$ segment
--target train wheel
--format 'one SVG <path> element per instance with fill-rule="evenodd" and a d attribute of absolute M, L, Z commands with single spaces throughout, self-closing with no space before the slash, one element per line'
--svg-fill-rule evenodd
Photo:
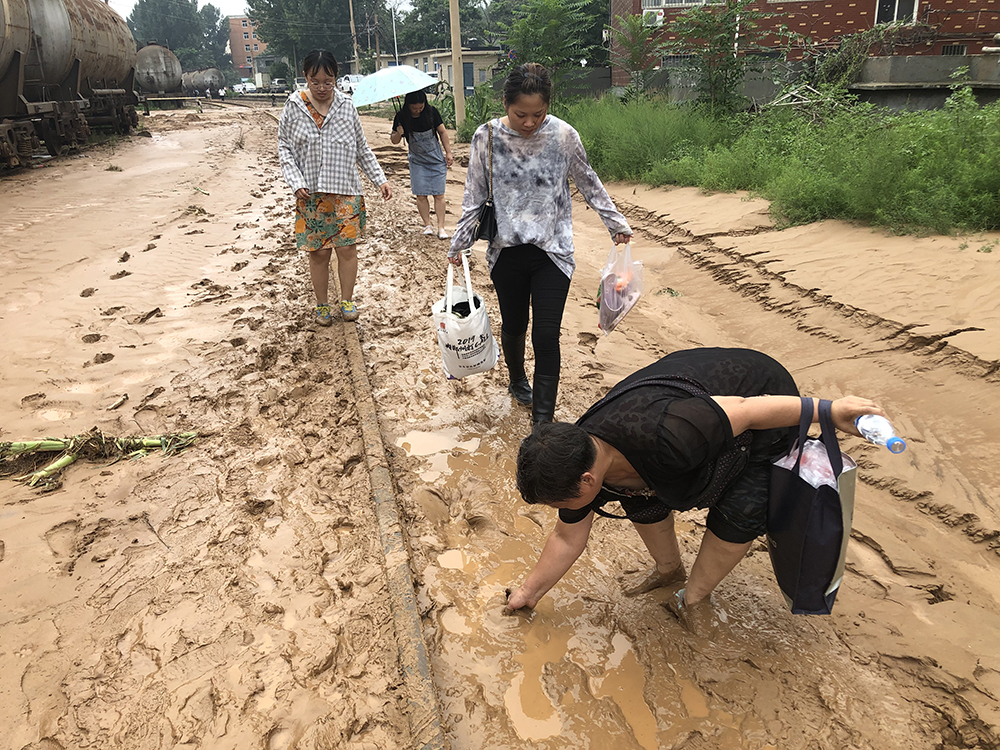
<path fill-rule="evenodd" d="M 42 119 L 42 136 L 47 152 L 53 157 L 58 156 L 62 153 L 65 146 L 63 139 L 59 134 L 54 120 L 48 118 Z"/>

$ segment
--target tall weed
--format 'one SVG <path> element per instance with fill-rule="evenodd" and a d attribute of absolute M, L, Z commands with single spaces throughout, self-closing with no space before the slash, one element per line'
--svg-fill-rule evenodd
<path fill-rule="evenodd" d="M 903 231 L 990 230 L 1000 228 L 1000 103 L 979 107 L 965 88 L 957 87 L 945 110 L 897 113 L 849 100 L 816 116 L 787 109 L 770 109 L 757 114 L 713 117 L 701 109 L 658 102 L 637 102 L 626 106 L 609 99 L 573 108 L 566 116 L 580 133 L 593 166 L 602 177 L 662 184 L 691 185 L 718 191 L 747 190 L 771 200 L 774 215 L 785 224 L 832 218 L 860 221 Z"/>

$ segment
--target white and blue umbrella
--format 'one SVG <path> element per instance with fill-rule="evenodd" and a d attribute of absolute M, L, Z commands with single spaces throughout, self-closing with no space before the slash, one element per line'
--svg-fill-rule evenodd
<path fill-rule="evenodd" d="M 436 79 L 412 66 L 401 65 L 384 68 L 364 77 L 356 86 L 352 96 L 354 104 L 358 107 L 387 100 L 434 85 L 438 83 Z"/>

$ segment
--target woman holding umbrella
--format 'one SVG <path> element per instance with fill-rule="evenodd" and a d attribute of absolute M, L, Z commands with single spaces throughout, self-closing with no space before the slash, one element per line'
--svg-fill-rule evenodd
<path fill-rule="evenodd" d="M 451 144 L 441 116 L 436 108 L 428 104 L 425 91 L 417 90 L 406 94 L 403 107 L 395 116 L 391 138 L 393 145 L 405 138 L 407 142 L 411 189 L 416 198 L 418 211 L 424 225 L 423 234 L 428 235 L 435 234 L 430 219 L 429 196 L 433 196 L 438 228 L 437 236 L 443 240 L 449 237 L 444 228 L 445 218 L 445 202 L 444 197 L 447 169 L 452 163 Z"/>

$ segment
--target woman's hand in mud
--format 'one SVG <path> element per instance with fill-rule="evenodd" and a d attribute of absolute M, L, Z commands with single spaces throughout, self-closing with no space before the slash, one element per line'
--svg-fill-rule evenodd
<path fill-rule="evenodd" d="M 847 396 L 833 401 L 831 413 L 834 425 L 838 430 L 860 437 L 860 433 L 854 423 L 857 418 L 866 414 L 876 414 L 882 416 L 886 416 L 885 412 L 873 401 L 855 396 Z"/>
<path fill-rule="evenodd" d="M 533 609 L 537 603 L 537 599 L 529 596 L 521 587 L 512 592 L 507 590 L 507 603 L 503 610 L 503 615 L 527 614 L 527 610 Z"/>
<path fill-rule="evenodd" d="M 392 196 L 392 191 L 390 186 L 388 182 L 380 184 L 380 189 L 383 199 L 386 201 L 390 200 Z"/>
<path fill-rule="evenodd" d="M 630 243 L 632 235 L 623 233 L 617 233 L 614 237 L 614 245 L 626 244 Z"/>
<path fill-rule="evenodd" d="M 299 188 L 294 192 L 295 197 L 300 200 L 306 200 L 309 198 L 310 194 L 309 190 L 306 188 Z"/>

